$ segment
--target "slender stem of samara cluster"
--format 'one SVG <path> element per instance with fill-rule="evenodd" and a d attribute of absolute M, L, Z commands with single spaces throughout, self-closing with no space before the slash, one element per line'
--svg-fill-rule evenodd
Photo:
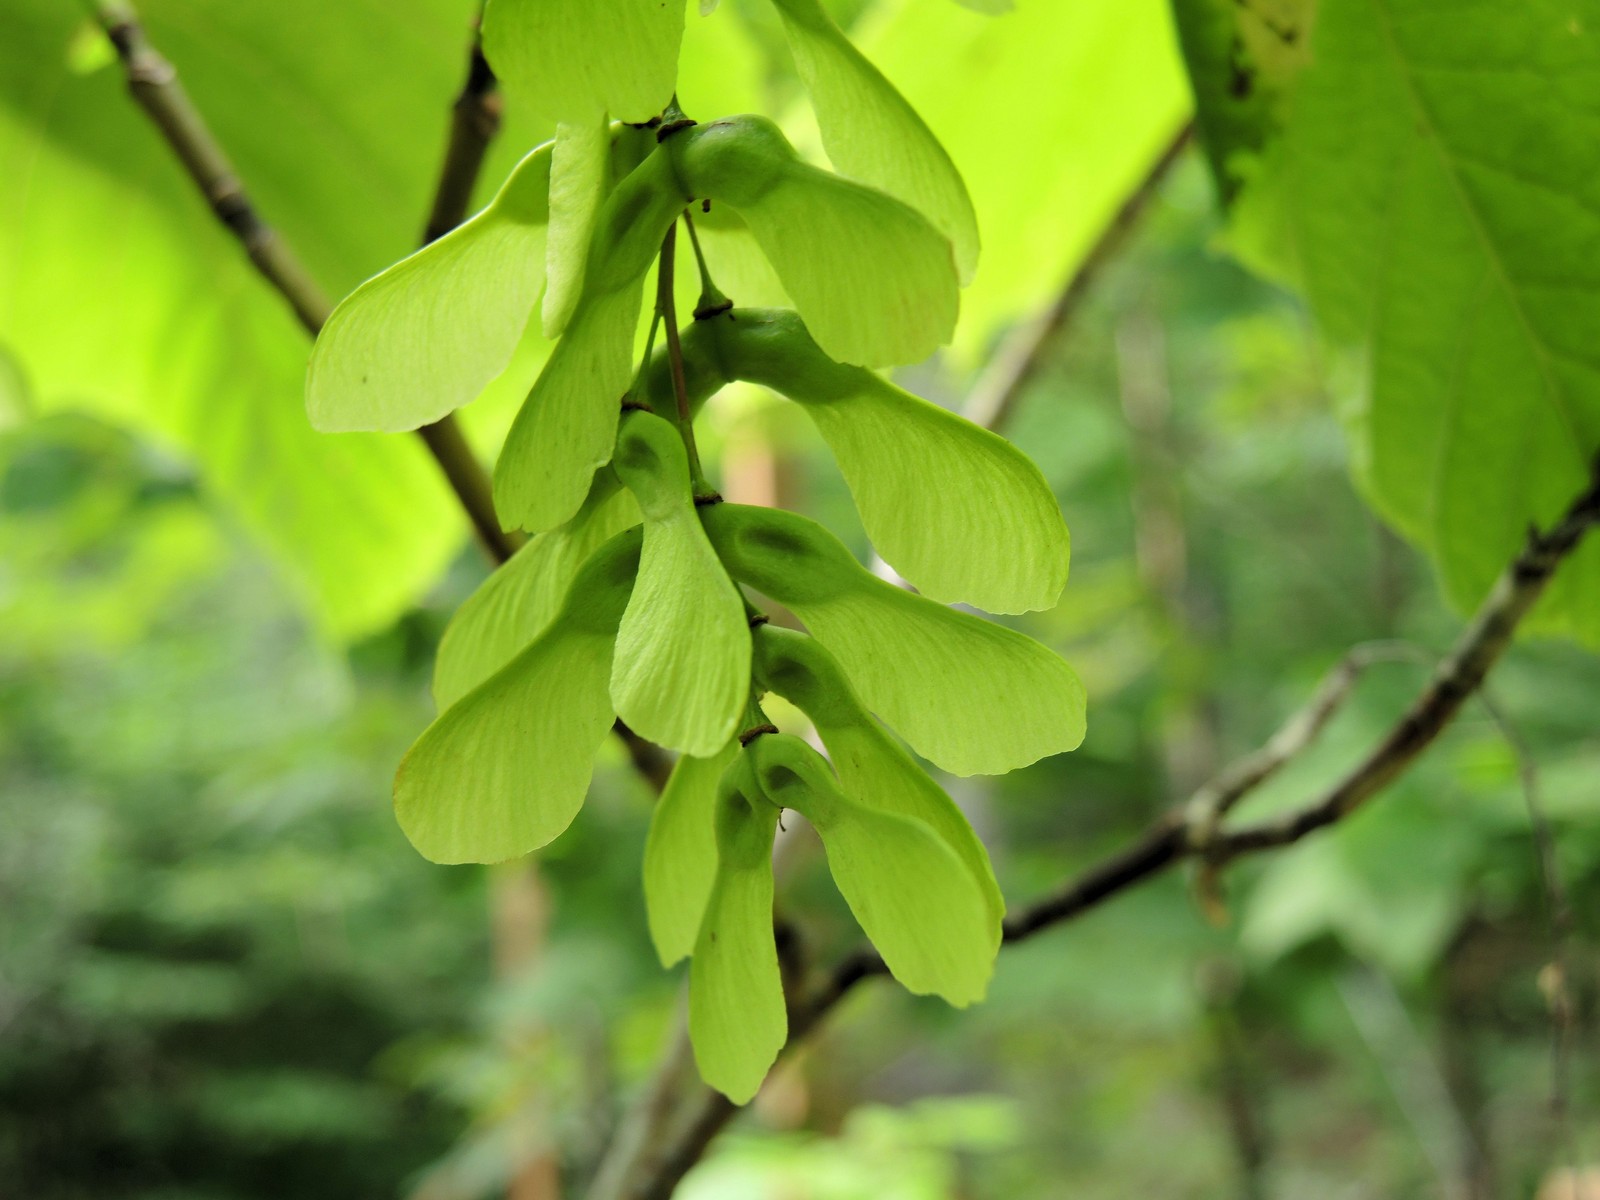
<path fill-rule="evenodd" d="M 718 289 L 711 276 L 707 262 L 691 212 L 686 209 L 683 215 L 683 221 L 688 232 L 698 268 L 701 282 L 701 294 L 693 314 L 695 321 L 707 319 L 732 309 L 732 301 Z M 708 212 L 710 200 L 706 202 Z"/>
<path fill-rule="evenodd" d="M 657 310 L 665 331 L 676 413 L 676 423 L 687 452 L 694 496 L 697 502 L 715 499 L 717 495 L 704 478 L 694 434 L 692 414 L 690 410 L 682 349 L 676 315 L 674 288 L 677 226 L 675 222 L 664 237 L 658 269 Z"/>

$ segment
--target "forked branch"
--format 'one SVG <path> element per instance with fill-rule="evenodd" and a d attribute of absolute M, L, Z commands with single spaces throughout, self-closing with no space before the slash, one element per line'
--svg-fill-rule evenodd
<path fill-rule="evenodd" d="M 123 0 L 98 0 L 94 7 L 96 17 L 117 51 L 132 95 L 155 124 L 221 223 L 236 237 L 263 278 L 287 301 L 305 330 L 315 337 L 331 312 L 329 302 L 287 242 L 269 226 L 253 204 L 227 154 L 184 89 L 173 65 L 150 43 L 132 7 Z M 500 122 L 494 77 L 474 36 L 465 83 L 453 107 L 450 135 L 423 240 L 433 241 L 464 219 L 487 148 Z M 522 543 L 522 535 L 504 531 L 495 512 L 490 481 L 452 415 L 416 431 L 440 469 L 488 554 L 498 563 L 506 562 Z M 671 765 L 668 755 L 618 722 L 616 729 L 637 772 L 658 792 L 663 786 Z"/>
<path fill-rule="evenodd" d="M 1413 703 L 1371 751 L 1339 781 L 1286 816 L 1228 830 L 1217 826 L 1227 812 L 1315 741 L 1367 665 L 1402 654 L 1392 643 L 1357 648 L 1329 673 L 1310 700 L 1261 749 L 1237 763 L 1161 817 L 1127 847 L 1083 871 L 1054 892 L 1014 912 L 1004 924 L 1004 942 L 1011 945 L 1073 919 L 1189 858 L 1214 871 L 1238 857 L 1291 844 L 1350 815 L 1400 776 L 1452 722 L 1508 648 L 1516 630 L 1541 597 L 1555 572 L 1600 521 L 1600 465 L 1597 461 L 1588 486 L 1556 524 L 1544 531 L 1534 530 Z M 738 1110 L 723 1096 L 696 1081 L 656 1130 L 657 1138 L 637 1141 L 627 1168 L 614 1168 L 589 1200 L 666 1200 Z M 865 948 L 846 957 L 791 1000 L 789 1049 L 799 1045 L 859 982 L 889 972 L 877 952 Z"/>

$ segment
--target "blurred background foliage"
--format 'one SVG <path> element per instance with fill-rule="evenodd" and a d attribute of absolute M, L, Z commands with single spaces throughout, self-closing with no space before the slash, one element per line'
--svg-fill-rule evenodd
<path fill-rule="evenodd" d="M 487 569 L 411 440 L 312 435 L 297 402 L 306 342 L 206 215 L 123 95 L 116 67 L 70 5 L 22 0 L 0 19 L 0 167 L 0 293 L 0 1196 L 155 1199 L 556 1197 L 589 1172 L 674 1021 L 680 980 L 659 970 L 646 940 L 637 873 L 650 796 L 615 753 L 575 827 L 533 863 L 483 870 L 429 866 L 409 849 L 387 810 L 391 765 L 431 715 L 426 682 L 442 625 Z M 1002 956 L 989 1003 L 960 1015 L 880 983 L 860 990 L 683 1187 L 692 1200 L 1119 1196 L 1526 1196 L 1599 1153 L 1595 1018 L 1600 856 L 1600 664 L 1559 643 L 1528 642 L 1497 672 L 1490 693 L 1513 733 L 1478 706 L 1382 801 L 1328 835 L 1231 871 L 1219 898 L 1171 876 Z M 1213 179 L 1191 148 L 1022 396 L 1008 432 L 1047 472 L 1073 528 L 1076 562 L 1064 604 L 1023 624 L 1078 665 L 1093 701 L 1084 749 L 999 780 L 946 780 L 989 844 L 1007 895 L 1019 903 L 1122 844 L 1175 799 L 1266 736 L 1351 643 L 1390 638 L 1436 654 L 1459 627 L 1424 562 L 1378 523 L 1351 485 L 1342 419 L 1357 387 L 1351 364 L 1323 349 L 1302 306 L 1221 256 Z M 973 185 L 989 255 L 950 355 L 904 375 L 908 387 L 958 408 L 1002 338 L 1047 302 L 1185 116 L 1189 101 L 1161 4 L 1028 2 L 994 20 L 947 3 L 886 1 L 835 6 L 948 144 Z M 406 251 L 417 234 L 463 59 L 471 3 L 416 0 L 376 7 L 151 0 L 144 13 L 263 205 L 335 296 Z M 775 400 L 742 392 L 715 403 L 710 429 L 726 490 L 805 507 L 867 552 L 842 482 L 808 427 Z M 715 21 L 692 21 L 683 92 L 691 113 L 791 108 L 796 86 L 764 7 L 727 0 Z M 1374 669 L 1320 746 L 1250 804 L 1264 812 L 1333 777 L 1401 707 L 1425 669 L 1403 655 Z M 779 901 L 817 957 L 843 953 L 859 938 L 806 830 L 790 823 Z M 1549 821 L 1574 915 L 1562 985 L 1528 804 L 1530 779 Z M 1565 1119 L 1551 1115 L 1553 995 L 1574 1002 Z M 466 414 L 484 449 L 502 432 L 514 378 Z M 539 134 L 518 124 L 514 96 L 484 188 Z"/>

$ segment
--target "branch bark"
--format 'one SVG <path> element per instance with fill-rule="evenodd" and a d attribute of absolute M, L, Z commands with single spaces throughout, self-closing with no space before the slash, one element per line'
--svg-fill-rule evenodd
<path fill-rule="evenodd" d="M 247 193 L 229 157 L 186 92 L 174 67 L 150 42 L 133 8 L 122 0 L 103 0 L 95 5 L 95 15 L 119 55 L 131 95 L 152 120 L 221 224 L 237 239 L 260 274 L 289 305 L 302 326 L 314 337 L 328 318 L 332 306 L 298 256 L 262 216 Z M 507 560 L 520 544 L 521 537 L 502 530 L 494 510 L 488 479 L 467 445 L 453 417 L 418 431 L 488 552 L 498 563 Z M 440 219 L 465 209 L 487 139 L 483 125 L 456 120 L 433 214 Z"/>
<path fill-rule="evenodd" d="M 132 7 L 123 0 L 99 0 L 93 11 L 121 60 L 130 92 L 159 130 L 220 222 L 235 236 L 260 274 L 289 305 L 306 331 L 315 337 L 331 312 L 330 304 L 292 248 L 269 226 L 251 201 L 231 161 L 183 87 L 175 68 L 150 42 Z M 431 242 L 464 219 L 487 148 L 499 125 L 499 104 L 494 77 L 474 37 L 466 80 L 453 108 L 451 131 L 423 240 Z M 521 534 L 503 530 L 494 509 L 490 481 L 452 415 L 416 431 L 440 469 L 486 552 L 497 563 L 505 563 L 524 541 Z M 659 793 L 671 768 L 670 757 L 619 722 L 615 729 L 639 774 Z"/>
<path fill-rule="evenodd" d="M 1246 853 L 1291 843 L 1352 813 L 1400 775 L 1453 720 L 1509 646 L 1516 629 L 1541 596 L 1558 566 L 1575 550 L 1587 532 L 1600 521 L 1600 465 L 1596 463 L 1588 487 L 1549 531 L 1530 530 L 1523 550 L 1502 573 L 1472 621 L 1434 673 L 1433 678 L 1383 740 L 1337 784 L 1316 801 L 1284 817 L 1245 827 L 1220 838 L 1207 852 L 1208 859 L 1219 864 Z"/>
<path fill-rule="evenodd" d="M 496 78 L 484 55 L 478 34 L 475 29 L 468 55 L 468 67 L 462 89 L 453 105 L 450 132 L 430 214 L 424 229 L 423 244 L 430 243 L 456 227 L 465 219 L 470 208 L 473 191 L 490 144 L 500 129 L 503 106 Z"/>
<path fill-rule="evenodd" d="M 1393 642 L 1357 648 L 1328 675 L 1307 704 L 1262 749 L 1233 765 L 1184 803 L 1172 807 L 1129 846 L 1088 868 L 1057 890 L 1013 913 L 1004 923 L 1004 944 L 1014 944 L 1080 916 L 1104 902 L 1191 858 L 1216 871 L 1236 858 L 1288 845 L 1344 819 L 1398 778 L 1451 723 L 1507 649 L 1516 630 L 1543 593 L 1556 570 L 1600 521 L 1600 465 L 1597 461 L 1589 486 L 1548 531 L 1533 530 L 1422 691 L 1376 747 L 1337 783 L 1285 817 L 1227 831 L 1214 828 L 1219 818 L 1315 740 L 1367 664 L 1398 655 Z M 676 1117 L 655 1140 L 637 1147 L 629 1169 L 613 1172 L 606 1191 L 591 1190 L 588 1200 L 665 1200 L 739 1110 L 717 1092 L 697 1082 L 673 1110 Z M 824 972 L 808 993 L 791 1002 L 788 1050 L 802 1042 L 859 982 L 889 973 L 879 954 L 863 947 Z"/>

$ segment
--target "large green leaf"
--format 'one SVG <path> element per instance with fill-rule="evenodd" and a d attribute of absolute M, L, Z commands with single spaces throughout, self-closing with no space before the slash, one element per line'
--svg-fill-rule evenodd
<path fill-rule="evenodd" d="M 840 172 L 887 192 L 922 212 L 951 242 L 963 282 L 970 281 L 977 264 L 979 247 L 977 220 L 965 184 L 949 156 L 913 108 L 839 29 L 818 0 L 775 0 L 800 74 L 809 89 L 829 159 Z"/>
<path fill-rule="evenodd" d="M 715 827 L 716 802 L 720 780 L 740 749 L 736 741 L 731 741 L 721 752 L 709 757 L 680 756 L 653 811 L 643 859 L 642 878 L 651 940 L 663 965 L 670 967 L 693 951 L 716 872 L 718 860 Z"/>
<path fill-rule="evenodd" d="M 533 538 L 495 572 L 458 608 L 442 636 L 434 663 L 433 696 L 440 713 L 496 672 L 545 629 L 558 613 L 573 579 L 593 552 L 617 533 L 640 522 L 640 514 L 631 494 L 622 488 L 614 472 L 603 469 L 596 474 L 591 492 L 577 515 L 565 525 Z"/>
<path fill-rule="evenodd" d="M 858 803 L 921 821 L 934 830 L 961 858 L 983 892 L 988 909 L 992 941 L 999 945 L 1005 904 L 985 848 L 960 809 L 894 739 L 890 737 L 862 705 L 837 662 L 813 637 L 767 624 L 754 631 L 756 673 L 763 685 L 799 706 L 813 722 L 826 747 L 845 792 Z"/>
<path fill-rule="evenodd" d="M 712 323 L 724 366 L 731 376 L 763 384 L 801 403 L 833 451 L 876 549 L 907 580 L 940 602 L 966 602 L 994 612 L 1012 613 L 1054 606 L 1068 577 L 1070 539 L 1056 500 L 1038 468 L 1009 442 L 946 410 L 907 393 L 872 372 L 835 363 L 820 351 L 795 313 L 739 309 Z"/>
<path fill-rule="evenodd" d="M 1365 345 L 1370 364 L 1369 397 L 1359 425 L 1365 482 L 1378 507 L 1435 559 L 1449 595 L 1461 606 L 1476 604 L 1523 541 L 1529 523 L 1551 521 L 1581 489 L 1600 442 L 1600 350 L 1590 315 L 1600 294 L 1600 174 L 1593 169 L 1600 130 L 1600 5 L 1533 1 L 1515 4 L 1470 0 L 1443 8 L 1376 0 L 1324 0 L 1319 9 L 1309 67 L 1299 75 L 1283 129 L 1238 202 L 1243 236 L 1270 243 L 1298 273 L 1318 313 L 1336 337 Z M 1562 569 L 1539 613 L 1545 625 L 1600 644 L 1600 545 L 1589 545 Z"/>
<path fill-rule="evenodd" d="M 504 861 L 541 847 L 563 833 L 581 807 L 589 785 L 595 754 L 615 719 L 608 692 L 613 644 L 639 561 L 640 534 L 630 530 L 616 537 L 592 557 L 571 585 L 562 612 L 543 633 L 499 671 L 444 712 L 420 737 L 403 759 L 395 778 L 394 805 L 401 828 L 423 856 L 440 863 Z"/>
<path fill-rule="evenodd" d="M 23 370 L 39 411 L 89 410 L 148 437 L 195 468 L 205 492 L 230 510 L 280 565 L 291 587 L 325 631 L 346 637 L 381 627 L 428 588 L 467 529 L 435 468 L 413 440 L 317 435 L 306 422 L 303 395 L 307 339 L 208 210 L 152 125 L 130 100 L 114 61 L 82 75 L 70 68 L 68 51 L 83 10 L 49 0 L 21 0 L 7 6 L 0 52 L 0 252 L 0 342 Z M 401 0 L 386 12 L 293 0 L 269 8 L 207 0 L 152 0 L 139 6 L 148 28 L 231 154 L 260 209 L 335 296 L 408 251 L 422 225 L 453 91 L 459 88 L 462 56 L 439 48 L 461 46 L 472 6 L 435 0 Z M 389 66 L 376 76 L 351 73 L 349 63 L 376 58 Z"/>
<path fill-rule="evenodd" d="M 680 180 L 692 194 L 728 204 L 742 217 L 822 348 L 835 360 L 878 367 L 923 360 L 951 338 L 959 304 L 959 285 L 949 242 L 916 210 L 886 194 L 803 163 L 776 126 L 760 117 L 744 116 L 712 122 L 667 140 Z"/>
<path fill-rule="evenodd" d="M 1085 733 L 1085 692 L 1071 668 L 1049 649 L 1014 631 L 900 589 L 866 571 L 834 536 L 814 522 L 790 513 L 725 504 L 705 511 L 701 517 L 714 546 L 734 576 L 790 608 L 837 658 L 864 702 L 924 756 L 953 774 L 1002 773 L 1077 746 Z"/>
<path fill-rule="evenodd" d="M 834 882 L 896 979 L 915 994 L 937 994 L 960 1008 L 983 999 L 1000 942 L 991 909 L 979 881 L 953 849 L 924 822 L 859 803 L 841 791 L 827 763 L 809 745 L 792 735 L 768 734 L 751 743 L 761 787 L 772 802 L 802 812 L 821 836 Z"/>
<path fill-rule="evenodd" d="M 644 547 L 636 583 L 618 634 L 610 689 L 617 713 L 642 737 L 688 754 L 706 756 L 716 753 L 733 736 L 749 695 L 751 643 L 743 600 L 708 541 L 697 512 L 684 445 L 671 422 L 637 410 L 625 419 L 617 440 L 616 470 L 638 501 L 644 517 Z"/>
<path fill-rule="evenodd" d="M 684 0 L 489 0 L 482 23 L 486 56 L 515 98 L 555 120 L 586 120 L 607 112 L 625 122 L 642 123 L 659 114 L 672 96 L 684 23 Z"/>
<path fill-rule="evenodd" d="M 313 426 L 325 432 L 410 430 L 433 422 L 477 397 L 511 360 L 546 279 L 545 264 L 552 168 L 551 147 L 547 145 L 527 156 L 488 207 L 456 229 L 369 280 L 337 306 L 319 334 L 306 373 L 306 408 Z"/>
<path fill-rule="evenodd" d="M 879 0 L 850 31 L 860 50 L 894 83 L 961 168 L 979 217 L 984 259 L 962 298 L 962 319 L 954 348 L 972 363 L 990 350 L 997 327 L 1031 316 L 1057 292 L 1187 117 L 1191 102 L 1166 0 L 1030 0 L 995 18 L 930 0 Z"/>
<path fill-rule="evenodd" d="M 718 860 L 691 962 L 689 1029 L 701 1078 L 739 1105 L 753 1097 L 787 1038 L 787 1022 L 782 984 L 773 933 L 773 893 L 772 842 L 779 812 L 761 793 L 746 758 L 741 758 L 725 777 L 716 799 L 715 829 Z"/>
<path fill-rule="evenodd" d="M 1297 72 L 1310 62 L 1310 30 L 1317 0 L 1282 0 L 1261 8 L 1231 0 L 1172 0 L 1173 14 L 1196 99 L 1196 126 L 1223 200 L 1230 204 L 1251 172 L 1255 159 L 1275 131 L 1284 99 Z"/>

